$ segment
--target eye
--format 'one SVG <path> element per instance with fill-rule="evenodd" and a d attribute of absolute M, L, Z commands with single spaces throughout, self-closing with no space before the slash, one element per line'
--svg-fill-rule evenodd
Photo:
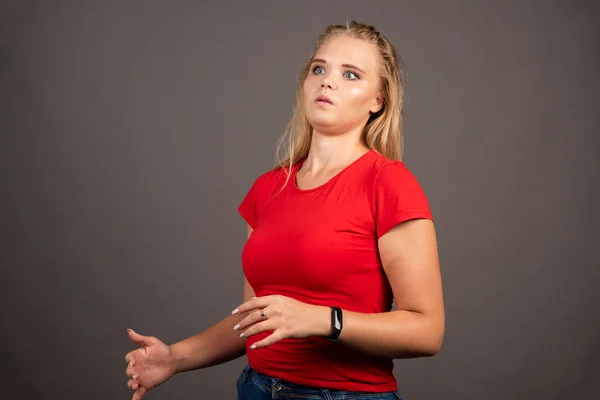
<path fill-rule="evenodd" d="M 348 78 L 346 79 L 355 80 L 360 79 L 358 75 L 351 71 L 348 71 L 344 73 L 344 77 Z"/>
<path fill-rule="evenodd" d="M 323 67 L 319 66 L 314 66 L 312 72 L 315 74 L 320 75 L 318 74 L 323 74 L 325 71 Z"/>

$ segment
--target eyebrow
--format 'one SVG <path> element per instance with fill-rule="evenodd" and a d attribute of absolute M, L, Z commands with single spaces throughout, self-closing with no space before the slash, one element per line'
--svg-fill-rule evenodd
<path fill-rule="evenodd" d="M 360 68 L 354 65 L 350 64 L 342 64 L 342 67 L 346 68 L 355 69 L 362 73 L 366 75 L 366 72 Z M 327 64 L 327 61 L 323 59 L 317 58 L 315 58 L 311 60 L 311 64 L 316 62 L 320 63 Z"/>

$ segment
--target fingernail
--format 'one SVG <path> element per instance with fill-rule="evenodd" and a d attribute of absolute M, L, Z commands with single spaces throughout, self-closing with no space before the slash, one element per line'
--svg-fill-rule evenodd
<path fill-rule="evenodd" d="M 233 330 L 238 330 L 240 327 L 240 325 L 238 324 L 234 326 Z"/>
<path fill-rule="evenodd" d="M 127 330 L 128 332 L 133 330 L 129 328 Z"/>
<path fill-rule="evenodd" d="M 242 332 L 240 335 L 240 338 L 244 338 L 245 336 L 244 332 L 243 334 Z"/>
<path fill-rule="evenodd" d="M 134 380 L 138 379 L 137 378 L 136 375 L 133 375 L 132 378 Z"/>
<path fill-rule="evenodd" d="M 133 366 L 133 362 L 131 360 L 129 363 L 129 366 Z"/>
<path fill-rule="evenodd" d="M 249 347 L 253 350 L 256 349 L 256 345 L 254 344 Z"/>
<path fill-rule="evenodd" d="M 237 314 L 239 311 L 239 309 L 237 308 L 233 310 L 232 313 L 233 314 Z"/>

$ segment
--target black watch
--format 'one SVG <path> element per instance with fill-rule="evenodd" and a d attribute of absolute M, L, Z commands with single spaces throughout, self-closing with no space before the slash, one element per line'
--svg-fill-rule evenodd
<path fill-rule="evenodd" d="M 341 333 L 342 327 L 343 326 L 342 311 L 339 307 L 331 306 L 331 318 L 332 332 L 329 336 L 325 337 L 326 340 L 334 342 L 337 340 Z"/>

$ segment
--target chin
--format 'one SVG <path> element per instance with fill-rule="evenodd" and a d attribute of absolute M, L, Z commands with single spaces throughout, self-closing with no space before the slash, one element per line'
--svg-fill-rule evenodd
<path fill-rule="evenodd" d="M 316 128 L 319 132 L 322 130 L 328 130 L 338 125 L 338 120 L 335 116 L 330 113 L 322 113 L 316 112 L 318 113 L 311 112 L 306 115 L 308 121 L 315 130 Z"/>
<path fill-rule="evenodd" d="M 329 132 L 336 131 L 336 127 L 337 125 L 333 119 L 325 118 L 309 118 L 309 122 L 313 129 L 319 132 L 324 134 Z"/>

